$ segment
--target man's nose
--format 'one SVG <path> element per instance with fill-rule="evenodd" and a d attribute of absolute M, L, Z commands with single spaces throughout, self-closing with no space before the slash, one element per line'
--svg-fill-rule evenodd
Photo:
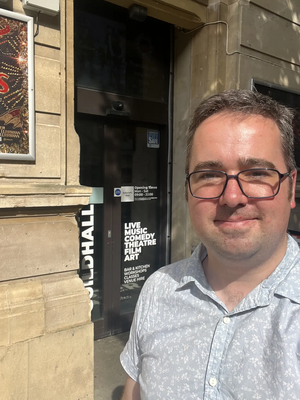
<path fill-rule="evenodd" d="M 222 195 L 219 199 L 220 206 L 221 205 L 226 205 L 230 207 L 235 207 L 239 205 L 244 205 L 248 203 L 248 199 L 243 193 L 240 187 L 236 178 L 237 177 L 229 176 L 226 187 Z"/>

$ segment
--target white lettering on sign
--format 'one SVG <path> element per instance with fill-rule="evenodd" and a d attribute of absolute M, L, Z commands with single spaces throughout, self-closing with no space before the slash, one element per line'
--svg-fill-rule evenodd
<path fill-rule="evenodd" d="M 84 285 L 88 291 L 91 302 L 91 311 L 93 308 L 93 302 L 92 300 L 94 293 L 93 287 L 94 283 L 94 237 L 93 233 L 94 229 L 94 205 L 90 204 L 88 209 L 81 210 L 81 278 L 83 281 Z"/>
<path fill-rule="evenodd" d="M 124 262 L 129 261 L 133 261 L 138 260 L 139 256 L 142 251 L 142 247 L 147 246 L 152 246 L 156 245 L 155 233 L 148 233 L 148 228 L 142 227 L 140 222 L 130 222 L 124 224 Z"/>
<path fill-rule="evenodd" d="M 124 284 L 140 282 L 141 281 L 145 281 L 146 277 L 147 270 L 150 268 L 150 264 L 146 264 L 144 265 L 134 266 L 132 267 L 124 268 Z M 143 274 L 142 276 L 140 275 Z"/>
<path fill-rule="evenodd" d="M 141 201 L 156 200 L 158 199 L 157 194 L 157 186 L 152 186 L 148 185 L 150 186 L 135 186 L 134 189 L 134 200 L 137 201 Z"/>

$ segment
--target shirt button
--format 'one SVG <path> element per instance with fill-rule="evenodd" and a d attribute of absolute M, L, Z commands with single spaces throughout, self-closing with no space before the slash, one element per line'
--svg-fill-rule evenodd
<path fill-rule="evenodd" d="M 215 387 L 217 383 L 217 379 L 215 378 L 210 378 L 209 383 L 210 385 L 214 387 L 214 385 Z"/>
<path fill-rule="evenodd" d="M 230 322 L 230 318 L 229 317 L 225 317 L 224 316 L 223 321 L 225 324 L 229 324 Z"/>

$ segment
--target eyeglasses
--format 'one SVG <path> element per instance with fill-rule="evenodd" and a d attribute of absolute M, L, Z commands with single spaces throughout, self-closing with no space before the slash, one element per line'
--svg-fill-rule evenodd
<path fill-rule="evenodd" d="M 223 171 L 207 170 L 202 170 L 193 172 L 187 175 L 186 179 L 188 183 L 191 195 L 196 198 L 203 199 L 216 199 L 222 196 L 230 179 L 235 179 L 244 195 L 249 198 L 260 199 L 264 199 L 273 197 L 277 195 L 280 189 L 281 182 L 285 177 L 290 176 L 289 172 L 282 174 L 277 170 L 266 168 L 254 168 L 241 171 L 235 175 L 229 175 Z"/>

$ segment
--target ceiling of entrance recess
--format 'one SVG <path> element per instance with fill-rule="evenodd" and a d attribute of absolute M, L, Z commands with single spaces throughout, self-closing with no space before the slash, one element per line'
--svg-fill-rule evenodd
<path fill-rule="evenodd" d="M 207 10 L 208 0 L 199 0 L 196 2 L 192 0 L 105 0 L 107 1 L 123 7 L 128 8 L 133 4 L 140 5 L 147 8 L 147 15 L 154 18 L 170 23 L 185 29 L 191 30 L 206 22 L 207 16 Z"/>

